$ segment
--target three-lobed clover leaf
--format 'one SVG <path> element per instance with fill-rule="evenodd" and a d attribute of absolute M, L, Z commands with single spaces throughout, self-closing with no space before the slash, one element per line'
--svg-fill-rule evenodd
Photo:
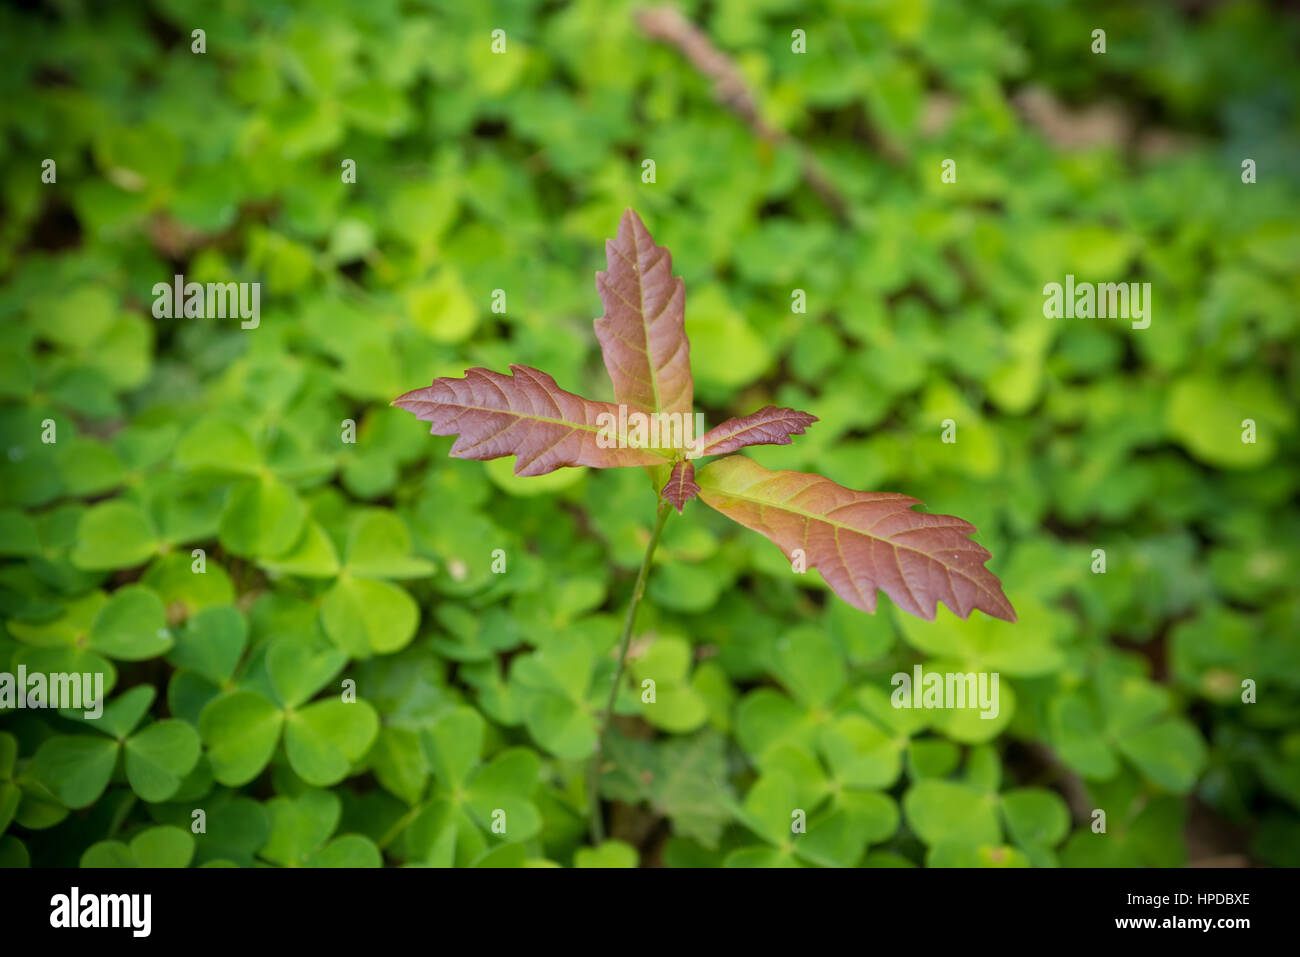
<path fill-rule="evenodd" d="M 382 865 L 382 855 L 372 840 L 362 835 L 346 834 L 331 838 L 338 827 L 342 816 L 342 802 L 334 792 L 309 788 L 293 797 L 280 795 L 267 801 L 265 806 L 269 821 L 269 834 L 257 854 L 263 859 L 278 865 L 320 868 L 376 868 Z"/>
<path fill-rule="evenodd" d="M 533 739 L 545 749 L 559 757 L 573 759 L 585 758 L 591 754 L 597 739 L 597 718 L 604 699 L 603 682 L 596 679 L 609 671 L 611 664 L 606 658 L 598 657 L 590 642 L 579 640 L 569 643 L 554 643 L 511 661 L 508 688 L 519 702 L 523 722 Z"/>
<path fill-rule="evenodd" d="M 496 850 L 501 842 L 517 844 L 535 837 L 541 831 L 542 815 L 532 800 L 542 766 L 536 753 L 524 747 L 506 748 L 485 764 L 481 758 L 487 724 L 477 710 L 461 706 L 447 711 L 419 737 L 435 783 L 431 793 L 408 827 L 404 839 L 409 858 L 435 866 L 465 866 Z"/>
<path fill-rule="evenodd" d="M 1052 699 L 1047 715 L 1050 740 L 1063 761 L 1089 780 L 1107 781 L 1115 777 L 1121 766 L 1119 755 L 1128 759 L 1145 777 L 1167 792 L 1184 795 L 1192 789 L 1206 762 L 1206 746 L 1193 722 L 1171 713 L 1173 700 L 1169 690 L 1115 663 L 1105 663 L 1095 675 L 1096 697 L 1082 690 L 1065 690 Z"/>
<path fill-rule="evenodd" d="M 233 605 L 215 605 L 204 609 L 191 616 L 177 633 L 175 646 L 167 656 L 169 662 L 178 669 L 177 673 L 193 672 L 219 688 L 229 683 L 236 671 L 248 643 L 248 626 L 242 614 Z"/>
<path fill-rule="evenodd" d="M 1027 787 L 1000 792 L 1001 768 L 996 752 L 988 745 L 972 750 L 962 778 L 928 777 L 916 780 L 903 797 L 903 810 L 909 826 L 928 848 L 927 865 L 943 867 L 1004 867 L 1057 866 L 1054 850 L 1070 831 L 1070 812 L 1059 794 L 1043 788 Z M 1013 847 L 1003 843 L 1004 835 L 1011 840 Z"/>
<path fill-rule="evenodd" d="M 310 700 L 337 676 L 347 662 L 347 654 L 335 648 L 319 649 L 304 639 L 288 636 L 275 639 L 267 650 L 265 664 L 266 692 L 255 690 L 252 682 L 207 701 L 199 716 L 198 725 L 217 782 L 233 787 L 245 784 L 257 776 L 270 761 L 282 737 L 290 766 L 308 784 L 331 787 L 345 778 L 370 747 L 379 731 L 379 718 L 373 707 L 364 700 L 346 701 L 339 697 Z"/>
<path fill-rule="evenodd" d="M 373 509 L 357 514 L 349 529 L 344 559 L 334 583 L 321 601 L 321 621 L 327 635 L 353 658 L 366 658 L 373 654 L 389 654 L 403 649 L 414 637 L 419 621 L 419 607 L 409 593 L 391 580 L 425 577 L 433 572 L 433 563 L 413 555 L 411 537 L 406 525 L 396 514 L 380 509 Z"/>
<path fill-rule="evenodd" d="M 164 604 L 158 594 L 147 585 L 131 584 L 118 589 L 110 596 L 101 591 L 95 591 L 66 603 L 61 615 L 42 623 L 9 622 L 7 627 L 14 636 L 26 644 L 43 649 L 57 649 L 68 652 L 73 658 L 84 658 L 82 671 L 92 672 L 109 669 L 95 667 L 106 658 L 122 661 L 142 661 L 162 655 L 171 649 L 174 642 L 167 624 Z"/>
<path fill-rule="evenodd" d="M 199 477 L 219 477 L 232 483 L 220 511 L 217 535 L 222 545 L 235 554 L 262 560 L 273 559 L 295 548 L 308 520 L 308 509 L 292 484 L 330 473 L 332 461 L 297 445 L 290 432 L 248 423 L 262 435 L 256 442 L 242 420 L 214 414 L 198 420 L 179 441 L 175 453 L 176 465 Z M 286 383 L 297 382 L 292 369 L 277 370 Z M 276 397 L 268 396 L 265 405 L 275 407 Z"/>
<path fill-rule="evenodd" d="M 60 709 L 60 714 L 103 733 L 106 737 L 83 735 L 56 735 L 45 740 L 33 759 L 34 777 L 67 808 L 78 809 L 94 803 L 107 787 L 122 755 L 127 781 L 138 796 L 147 801 L 156 802 L 171 799 L 200 758 L 200 738 L 188 723 L 172 718 L 157 720 L 136 731 L 153 702 L 157 691 L 150 685 L 139 685 L 105 704 L 99 718 L 86 718 L 83 711 Z"/>
<path fill-rule="evenodd" d="M 631 669 L 637 686 L 645 689 L 647 680 L 653 682 L 654 698 L 647 701 L 643 691 L 643 717 L 650 725 L 672 733 L 685 733 L 700 727 L 708 718 L 708 706 L 704 698 L 691 683 L 692 646 L 685 639 L 671 636 L 659 636 L 646 652 L 631 662 Z"/>
<path fill-rule="evenodd" d="M 726 857 L 724 867 L 854 866 L 869 843 L 881 841 L 896 829 L 899 815 L 892 799 L 877 792 L 841 792 L 823 809 L 824 795 L 818 796 L 817 779 L 802 778 L 811 769 L 791 753 L 792 765 L 764 772 L 750 789 L 743 803 L 735 808 L 736 818 L 768 844 L 738 848 Z"/>
<path fill-rule="evenodd" d="M 597 274 L 597 287 L 606 311 L 593 324 L 618 405 L 590 400 L 561 389 L 547 373 L 512 363 L 511 377 L 474 367 L 462 378 L 442 377 L 393 401 L 430 424 L 431 434 L 457 436 L 450 455 L 487 461 L 514 454 L 516 475 L 541 476 L 563 467 L 649 467 L 662 499 L 680 511 L 692 497 L 772 540 L 788 557 L 818 570 L 837 595 L 863 611 L 874 613 L 881 590 L 906 612 L 931 621 L 941 601 L 963 619 L 976 609 L 1014 623 L 1017 617 L 997 578 L 984 566 L 991 554 L 969 538 L 976 527 L 956 517 L 914 511 L 920 500 L 902 494 L 857 492 L 816 474 L 769 470 L 744 457 L 726 455 L 748 445 L 787 444 L 817 419 L 806 412 L 771 406 L 726 422 L 687 443 L 684 432 L 694 413 L 689 341 L 685 331 L 685 284 L 672 274 L 671 254 L 654 241 L 635 211 L 625 211 L 615 238 L 607 242 L 607 270 Z M 639 434 L 632 416 L 652 417 L 657 427 Z M 697 472 L 693 460 L 703 455 L 724 455 Z"/>

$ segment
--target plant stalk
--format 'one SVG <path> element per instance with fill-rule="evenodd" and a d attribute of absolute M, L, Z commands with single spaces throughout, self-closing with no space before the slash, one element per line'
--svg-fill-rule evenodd
<path fill-rule="evenodd" d="M 625 666 L 638 608 L 643 594 L 650 567 L 666 521 L 673 508 L 667 501 L 659 501 L 656 522 L 638 573 L 623 627 L 616 671 L 606 705 L 602 714 L 596 749 L 590 761 L 588 772 L 588 792 L 591 836 L 593 844 L 598 846 L 604 839 L 604 825 L 599 796 L 599 781 L 605 741 Z"/>

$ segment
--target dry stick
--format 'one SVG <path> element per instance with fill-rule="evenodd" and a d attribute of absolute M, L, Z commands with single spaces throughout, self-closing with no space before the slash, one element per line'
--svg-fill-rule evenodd
<path fill-rule="evenodd" d="M 674 47 L 685 56 L 698 71 L 713 82 L 713 93 L 716 100 L 744 120 L 759 137 L 768 143 L 789 145 L 796 149 L 800 156 L 802 175 L 808 184 L 844 223 L 850 223 L 848 203 L 832 182 L 808 148 L 786 133 L 770 126 L 760 116 L 753 96 L 747 87 L 741 74 L 730 58 L 716 47 L 708 36 L 672 6 L 658 6 L 637 11 L 635 17 L 642 31 L 649 37 Z"/>
<path fill-rule="evenodd" d="M 604 825 L 599 796 L 599 779 L 602 772 L 601 764 L 607 731 L 612 721 L 614 706 L 625 666 L 639 604 L 643 594 L 650 567 L 665 523 L 673 508 L 667 501 L 660 501 L 656 521 L 634 587 L 628 609 L 620 642 L 618 663 L 605 709 L 603 713 L 596 748 L 588 766 L 588 793 L 591 837 L 593 845 L 598 846 L 604 841 Z"/>

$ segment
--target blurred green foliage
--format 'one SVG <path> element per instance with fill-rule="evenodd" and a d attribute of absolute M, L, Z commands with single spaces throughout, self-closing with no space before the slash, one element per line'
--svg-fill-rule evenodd
<path fill-rule="evenodd" d="M 110 695 L 102 719 L 20 708 L 0 715 L 0 865 L 768 865 L 1179 865 L 1213 856 L 1300 865 L 1300 456 L 1296 451 L 1300 258 L 1297 20 L 1265 4 L 983 3 L 721 0 L 684 6 L 754 87 L 763 119 L 795 140 L 762 141 L 675 49 L 646 39 L 625 2 L 68 3 L 0 12 L 0 274 L 0 671 L 103 671 Z M 603 786 L 615 840 L 587 847 L 584 771 L 614 664 L 611 652 L 654 513 L 654 493 L 639 470 L 515 479 L 509 462 L 461 462 L 389 399 L 471 365 L 543 367 L 569 390 L 609 398 L 591 330 L 603 244 L 627 205 L 639 210 L 684 277 L 698 399 L 711 424 L 769 401 L 808 409 L 822 420 L 790 447 L 749 450 L 765 465 L 818 471 L 852 488 L 902 490 L 976 523 L 1021 622 L 919 620 L 854 612 L 764 542 L 695 504 L 669 523 L 648 588 Z M 1001 673 L 1000 717 L 892 709 L 889 676 L 915 664 Z M 1153 284 L 1152 324 L 1042 317 L 1042 286 L 1065 276 Z M 178 273 L 198 282 L 262 282 L 262 321 L 152 318 L 151 288 Z M 798 141 L 809 147 L 843 197 L 845 222 L 802 179 Z M 807 834 L 791 835 L 791 807 L 807 810 Z M 1258 163 L 1258 183 L 1242 184 L 1241 159 Z M 1107 53 L 1090 52 L 1093 29 L 1107 29 Z M 943 159 L 956 158 L 957 183 L 940 182 Z M 657 703 L 641 703 L 642 679 L 656 679 Z M 958 423 L 956 444 L 939 441 L 944 418 Z"/>

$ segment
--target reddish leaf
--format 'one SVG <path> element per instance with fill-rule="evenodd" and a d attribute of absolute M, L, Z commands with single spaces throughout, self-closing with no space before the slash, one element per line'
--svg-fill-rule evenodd
<path fill-rule="evenodd" d="M 817 421 L 817 417 L 807 413 L 787 408 L 780 408 L 770 405 L 750 415 L 729 419 L 710 430 L 701 438 L 699 455 L 713 455 L 733 452 L 743 447 L 762 444 L 785 445 L 790 444 L 792 434 L 803 434 L 807 426 Z"/>
<path fill-rule="evenodd" d="M 681 513 L 685 503 L 695 497 L 701 490 L 694 480 L 695 472 L 692 462 L 679 460 L 674 465 L 669 478 L 662 491 L 662 497 L 671 504 Z"/>
<path fill-rule="evenodd" d="M 392 403 L 431 423 L 431 434 L 459 435 L 449 454 L 479 461 L 517 454 L 514 472 L 521 476 L 542 475 L 564 466 L 616 467 L 663 464 L 664 457 L 648 450 L 631 448 L 602 448 L 597 440 L 602 431 L 598 418 L 604 412 L 617 418 L 617 407 L 610 403 L 592 401 L 559 388 L 552 377 L 534 368 L 511 364 L 512 377 L 477 367 L 467 371 L 465 378 L 436 378 L 431 385 L 402 395 Z"/>
<path fill-rule="evenodd" d="M 993 616 L 1014 622 L 1017 618 L 996 577 L 983 565 L 991 553 L 968 538 L 975 526 L 956 517 L 912 511 L 919 500 L 902 494 L 852 491 L 818 475 L 789 471 L 772 471 L 741 455 L 715 461 L 699 472 L 701 500 L 736 521 L 768 537 L 791 558 L 795 549 L 803 549 L 808 567 L 816 567 L 836 594 L 861 610 L 874 613 L 880 588 L 903 610 L 932 621 L 939 600 L 964 619 L 976 607 Z"/>
<path fill-rule="evenodd" d="M 595 320 L 595 330 L 615 393 L 616 401 L 638 411 L 691 414 L 693 410 L 693 384 L 689 356 L 689 346 L 684 327 L 684 286 L 681 279 L 673 277 L 671 256 L 667 249 L 657 246 L 637 214 L 628 208 L 621 219 L 616 238 L 606 242 L 608 271 L 596 273 L 597 288 L 605 308 L 605 315 Z"/>

